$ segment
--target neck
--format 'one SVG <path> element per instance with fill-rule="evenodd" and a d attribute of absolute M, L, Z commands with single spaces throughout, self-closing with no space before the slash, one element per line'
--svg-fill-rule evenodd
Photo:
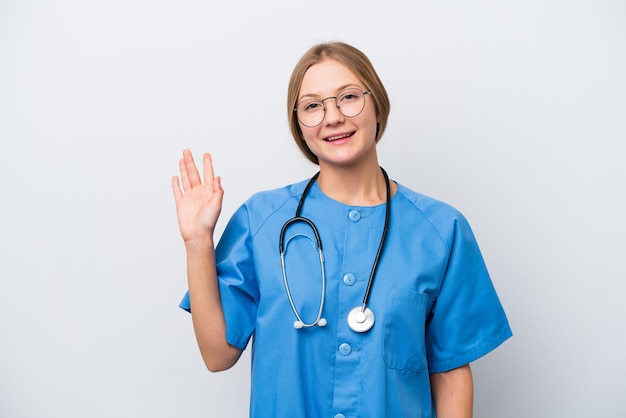
<path fill-rule="evenodd" d="M 318 180 L 318 184 L 320 188 L 328 197 L 348 205 L 357 206 L 374 206 L 386 202 L 386 185 L 384 177 L 377 161 L 373 162 L 375 163 L 360 167 L 348 167 L 326 166 L 320 163 L 320 174 Z M 395 193 L 396 187 L 395 183 L 390 182 L 391 194 Z"/>

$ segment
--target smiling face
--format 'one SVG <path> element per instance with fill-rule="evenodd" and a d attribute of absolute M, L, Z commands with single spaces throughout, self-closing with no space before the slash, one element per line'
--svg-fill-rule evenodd
<path fill-rule="evenodd" d="M 317 156 L 321 168 L 325 165 L 350 165 L 365 161 L 376 161 L 376 137 L 378 120 L 372 96 L 365 94 L 365 105 L 361 113 L 353 117 L 346 117 L 337 109 L 335 96 L 347 88 L 357 88 L 365 92 L 369 87 L 364 85 L 350 68 L 336 60 L 328 58 L 310 67 L 306 72 L 302 81 L 298 98 L 298 102 L 308 99 L 324 100 L 325 114 L 322 123 L 314 127 L 308 127 L 300 123 L 300 127 L 304 141 L 312 153 Z"/>

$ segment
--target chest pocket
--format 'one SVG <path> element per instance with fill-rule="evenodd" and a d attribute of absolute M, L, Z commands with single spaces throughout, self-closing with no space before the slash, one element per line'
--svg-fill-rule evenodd
<path fill-rule="evenodd" d="M 383 347 L 383 359 L 388 368 L 413 371 L 423 371 L 427 366 L 427 362 L 425 346 L 425 330 L 426 320 L 431 298 L 423 293 L 393 290 L 388 293 L 386 301 L 384 340 Z"/>

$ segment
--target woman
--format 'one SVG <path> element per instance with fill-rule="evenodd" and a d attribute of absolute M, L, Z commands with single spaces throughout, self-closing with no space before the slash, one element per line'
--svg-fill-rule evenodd
<path fill-rule="evenodd" d="M 307 158 L 320 166 L 318 177 L 279 189 L 256 194 L 239 208 L 229 222 L 214 252 L 213 232 L 221 207 L 223 193 L 219 177 L 214 176 L 210 154 L 204 154 L 202 178 L 188 150 L 180 161 L 180 179 L 175 176 L 172 183 L 181 233 L 186 246 L 189 291 L 180 305 L 191 312 L 199 349 L 208 368 L 215 372 L 233 366 L 253 335 L 251 417 L 472 417 L 473 384 L 469 363 L 497 347 L 512 334 L 468 223 L 462 215 L 450 206 L 412 191 L 388 178 L 377 159 L 377 143 L 383 135 L 390 107 L 386 91 L 368 58 L 354 47 L 339 42 L 316 45 L 301 58 L 290 77 L 287 110 L 294 139 Z"/>

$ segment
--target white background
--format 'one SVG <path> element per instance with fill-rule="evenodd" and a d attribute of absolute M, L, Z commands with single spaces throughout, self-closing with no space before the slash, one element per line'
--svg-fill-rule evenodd
<path fill-rule="evenodd" d="M 316 169 L 300 155 L 289 134 L 286 119 L 286 85 L 293 66 L 304 51 L 318 41 L 341 40 L 354 44 L 370 57 L 389 91 L 392 107 L 388 130 L 379 146 L 382 164 L 396 181 L 454 205 L 470 219 L 516 336 L 474 365 L 477 418 L 625 417 L 626 411 L 626 315 L 622 304 L 626 295 L 625 143 L 626 139 L 626 4 L 622 1 L 363 1 L 212 1 L 182 0 L 32 1 L 0 0 L 0 416 L 9 418 L 156 417 L 245 417 L 248 409 L 249 355 L 227 373 L 211 374 L 205 370 L 196 347 L 189 316 L 176 307 L 186 287 L 183 245 L 178 233 L 170 184 L 182 148 L 212 152 L 226 192 L 220 230 L 237 206 L 253 193 L 309 177 Z"/>

